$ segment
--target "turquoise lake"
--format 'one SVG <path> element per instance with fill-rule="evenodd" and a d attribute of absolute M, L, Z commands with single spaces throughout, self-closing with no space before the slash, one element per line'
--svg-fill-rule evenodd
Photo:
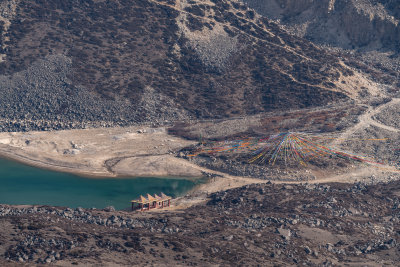
<path fill-rule="evenodd" d="M 113 206 L 117 209 L 124 209 L 130 207 L 130 201 L 142 194 L 150 193 L 151 194 L 163 192 L 174 197 L 185 194 L 202 180 L 191 180 L 167 178 L 104 178 L 98 179 L 81 177 L 70 174 L 55 172 L 41 169 L 24 165 L 11 161 L 0 159 L 0 204 L 30 204 L 60 206 L 73 208 L 80 207 L 89 208 L 94 207 L 99 209 L 109 206 Z"/>

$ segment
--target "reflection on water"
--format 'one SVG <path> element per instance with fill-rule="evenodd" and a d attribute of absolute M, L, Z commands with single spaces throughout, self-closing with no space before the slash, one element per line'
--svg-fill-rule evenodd
<path fill-rule="evenodd" d="M 36 168 L 24 165 L 11 161 L 0 159 L 0 203 L 5 204 L 31 204 L 76 207 L 92 208 L 90 207 L 102 208 L 109 206 L 113 206 L 117 209 L 122 209 L 130 207 L 130 200 L 137 198 L 140 194 L 165 192 L 166 195 L 177 196 L 184 194 L 202 181 L 167 178 L 126 178 L 120 179 L 114 178 L 98 179 L 84 178 L 69 174 L 55 172 Z"/>

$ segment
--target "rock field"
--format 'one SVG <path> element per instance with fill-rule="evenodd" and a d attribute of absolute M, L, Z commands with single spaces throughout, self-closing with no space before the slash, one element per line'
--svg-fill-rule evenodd
<path fill-rule="evenodd" d="M 71 73 L 71 61 L 68 57 L 61 55 L 55 55 L 39 61 L 26 70 L 16 73 L 11 76 L 0 76 L 0 120 L 0 131 L 17 131 L 52 130 L 93 127 L 105 127 L 135 125 L 146 122 L 151 122 L 156 124 L 160 121 L 184 119 L 188 117 L 184 111 L 179 110 L 165 97 L 160 96 L 148 90 L 143 94 L 139 104 L 134 104 L 129 101 L 121 100 L 109 100 L 98 97 L 83 87 L 75 87 L 68 77 Z M 157 102 L 163 102 L 162 109 L 157 106 Z"/>
<path fill-rule="evenodd" d="M 101 210 L 79 208 L 75 209 L 40 206 L 0 206 L 0 224 L 2 228 L 0 246 L 0 264 L 25 263 L 30 264 L 51 263 L 59 267 L 77 263 L 82 264 L 162 265 L 193 266 L 217 265 L 222 266 L 286 266 L 290 265 L 319 266 L 355 265 L 360 266 L 385 265 L 394 266 L 399 264 L 400 182 L 367 186 L 361 183 L 350 184 L 253 185 L 209 195 L 207 204 L 188 208 L 185 212 L 178 211 L 145 213 L 134 213 L 123 211 L 114 211 L 112 207 Z"/>

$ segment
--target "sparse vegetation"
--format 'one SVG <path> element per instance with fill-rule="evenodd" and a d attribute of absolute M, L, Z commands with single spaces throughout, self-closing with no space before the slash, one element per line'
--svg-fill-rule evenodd
<path fill-rule="evenodd" d="M 147 106 L 142 100 L 146 88 L 151 87 L 163 99 L 169 98 L 168 103 L 172 103 L 188 118 L 220 118 L 255 114 L 266 111 L 319 106 L 334 101 L 341 101 L 347 98 L 344 94 L 336 91 L 334 83 L 339 75 L 347 73 L 335 57 L 303 39 L 294 37 L 281 30 L 276 24 L 263 18 L 257 19 L 253 12 L 240 2 L 216 1 L 212 4 L 190 2 L 182 9 L 174 8 L 175 1 L 143 0 L 132 2 L 120 0 L 93 2 L 71 1 L 29 1 L 21 0 L 7 35 L 6 61 L 0 64 L 0 72 L 7 79 L 28 69 L 44 58 L 58 53 L 72 62 L 66 78 L 68 86 L 59 87 L 70 95 L 78 91 L 87 91 L 109 101 L 122 101 L 130 114 L 130 118 L 111 111 L 107 120 L 117 125 L 127 125 L 137 123 L 181 119 L 175 111 L 163 116 L 152 117 L 144 115 L 150 112 L 137 107 Z M 26 121 L 18 125 L 6 122 L 6 128 L 13 130 L 68 128 L 68 123 L 59 124 L 52 118 L 40 115 L 37 119 L 46 120 L 48 127 L 35 126 L 35 121 L 25 126 Z M 71 119 L 63 115 L 74 103 L 49 104 L 47 114 L 57 114 L 67 121 Z M 183 34 L 177 22 L 182 13 L 188 17 L 184 22 L 191 35 Z M 153 114 L 160 114 L 171 108 L 161 100 Z M 41 87 L 42 81 L 28 81 L 21 87 Z M 6 119 L 15 119 L 7 114 L 6 108 L 0 106 L 0 114 Z M 207 37 L 209 41 L 193 43 L 193 36 Z M 41 105 L 32 97 L 27 100 L 34 103 L 30 109 L 34 111 Z M 83 109 L 77 113 L 77 118 L 84 121 L 87 114 Z M 59 95 L 51 95 L 41 102 L 52 102 Z M 18 103 L 11 101 L 10 108 L 18 112 Z M 201 35 L 203 30 L 209 31 L 208 35 Z M 88 105 L 89 114 L 93 105 Z M 113 109 L 104 105 L 105 110 Z M 21 110 L 21 116 L 26 112 Z"/>

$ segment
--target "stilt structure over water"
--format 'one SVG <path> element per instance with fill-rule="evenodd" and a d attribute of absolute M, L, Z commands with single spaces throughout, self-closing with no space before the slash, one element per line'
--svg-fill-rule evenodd
<path fill-rule="evenodd" d="M 142 211 L 146 211 L 152 209 L 160 208 L 161 209 L 165 207 L 169 207 L 172 197 L 168 196 L 161 192 L 160 196 L 156 194 L 153 196 L 149 194 L 145 197 L 141 195 L 138 199 L 134 200 L 131 201 L 132 207 L 132 211 L 137 210 Z"/>

